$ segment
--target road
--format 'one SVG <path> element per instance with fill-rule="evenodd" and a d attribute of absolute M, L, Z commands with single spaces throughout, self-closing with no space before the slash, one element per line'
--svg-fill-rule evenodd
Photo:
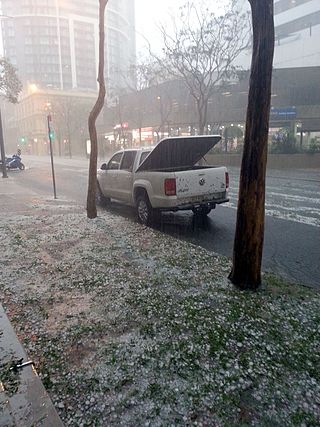
<path fill-rule="evenodd" d="M 278 273 L 290 280 L 303 283 L 320 288 L 320 172 L 313 170 L 280 171 L 270 170 L 267 177 L 265 241 L 263 259 L 263 270 Z M 239 170 L 233 167 L 230 171 L 230 201 L 227 205 L 219 206 L 204 220 L 196 220 L 190 212 L 172 213 L 164 213 L 159 229 L 163 232 L 188 241 L 231 258 L 235 228 Z M 55 167 L 58 198 L 66 198 L 74 200 L 84 206 L 86 198 L 88 161 L 84 160 L 64 159 L 55 159 Z M 49 157 L 38 158 L 25 156 L 23 160 L 27 169 L 23 172 L 10 172 L 10 177 L 14 178 L 23 187 L 37 194 L 50 197 L 53 193 L 52 188 L 50 161 Z M 134 210 L 114 203 L 111 208 L 114 213 L 134 219 L 135 215 Z"/>

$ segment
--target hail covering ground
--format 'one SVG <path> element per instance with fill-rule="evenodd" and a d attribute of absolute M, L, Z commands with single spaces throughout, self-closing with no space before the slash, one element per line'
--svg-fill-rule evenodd
<path fill-rule="evenodd" d="M 0 232 L 3 237 L 1 294 L 3 304 L 30 357 L 34 360 L 41 377 L 65 425 L 209 425 L 290 425 L 295 426 L 320 425 L 320 354 L 319 349 L 320 295 L 313 290 L 288 284 L 272 276 L 264 276 L 264 287 L 257 293 L 242 293 L 231 286 L 226 277 L 231 267 L 227 259 L 105 211 L 96 220 L 88 220 L 82 209 L 67 201 L 55 201 L 35 198 L 28 214 L 9 217 L 4 213 L 0 213 Z"/>

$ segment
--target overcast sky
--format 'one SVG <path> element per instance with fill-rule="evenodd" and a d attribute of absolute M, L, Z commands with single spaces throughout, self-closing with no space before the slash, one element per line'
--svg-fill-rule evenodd
<path fill-rule="evenodd" d="M 170 15 L 170 11 L 175 10 L 180 3 L 178 0 L 135 0 L 136 10 L 137 51 L 138 55 L 144 44 L 146 44 L 142 37 L 138 34 L 143 34 L 150 42 L 153 50 L 159 50 L 161 47 L 161 43 L 156 26 L 157 24 L 165 22 Z"/>
<path fill-rule="evenodd" d="M 161 49 L 162 41 L 161 37 L 157 28 L 157 24 L 166 23 L 170 27 L 172 15 L 178 16 L 179 7 L 186 4 L 186 0 L 135 0 L 136 18 L 136 30 L 137 56 L 141 52 L 146 43 L 141 34 L 151 43 L 152 50 L 159 53 Z M 222 9 L 226 2 L 225 0 L 217 0 L 215 1 L 207 2 L 211 9 L 217 11 Z M 239 1 L 240 4 L 244 2 L 244 0 Z"/>

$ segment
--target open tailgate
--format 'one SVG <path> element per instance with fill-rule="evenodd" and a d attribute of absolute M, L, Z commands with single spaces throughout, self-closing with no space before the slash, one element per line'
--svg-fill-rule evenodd
<path fill-rule="evenodd" d="M 202 157 L 206 155 L 208 151 L 214 147 L 221 139 L 221 135 L 204 135 L 202 136 L 172 137 L 161 140 L 155 148 L 151 152 L 146 159 L 142 162 L 137 171 L 156 170 L 162 170 L 160 169 L 191 167 L 195 165 Z"/>

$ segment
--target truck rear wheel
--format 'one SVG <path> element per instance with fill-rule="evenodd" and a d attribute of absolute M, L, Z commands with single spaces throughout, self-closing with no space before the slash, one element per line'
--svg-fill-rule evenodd
<path fill-rule="evenodd" d="M 110 198 L 105 197 L 102 192 L 100 188 L 99 184 L 97 181 L 96 198 L 96 203 L 98 206 L 105 207 L 109 204 L 110 204 Z"/>
<path fill-rule="evenodd" d="M 211 212 L 212 208 L 210 207 L 203 207 L 198 210 L 193 210 L 194 214 L 197 216 L 205 217 L 206 216 Z"/>

